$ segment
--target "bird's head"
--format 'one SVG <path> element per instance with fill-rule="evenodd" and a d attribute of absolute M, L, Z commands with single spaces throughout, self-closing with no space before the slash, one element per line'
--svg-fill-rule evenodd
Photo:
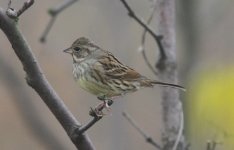
<path fill-rule="evenodd" d="M 84 60 L 89 56 L 95 51 L 99 49 L 99 47 L 97 46 L 88 39 L 84 37 L 80 37 L 82 38 L 79 38 L 75 41 L 73 43 L 70 47 L 64 50 L 65 53 L 68 53 L 72 55 L 74 63 L 78 63 Z"/>

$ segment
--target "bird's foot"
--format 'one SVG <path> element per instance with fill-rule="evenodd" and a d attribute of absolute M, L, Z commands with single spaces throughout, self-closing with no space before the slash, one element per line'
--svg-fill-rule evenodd
<path fill-rule="evenodd" d="M 103 117 L 105 115 L 110 114 L 111 110 L 110 105 L 114 104 L 113 103 L 113 101 L 111 100 L 103 100 L 103 102 L 98 105 L 94 108 L 91 108 L 90 113 L 91 116 L 96 117 Z M 104 113 L 103 110 L 105 109 L 108 113 Z"/>
<path fill-rule="evenodd" d="M 104 108 L 107 112 L 107 114 L 111 114 L 111 110 L 110 105 L 114 102 L 111 100 L 104 100 L 103 104 L 104 106 L 103 110 Z"/>
<path fill-rule="evenodd" d="M 92 117 L 99 118 L 103 117 L 105 114 L 101 111 L 103 110 L 98 110 L 95 106 L 95 108 L 90 107 L 90 112 L 89 113 Z"/>

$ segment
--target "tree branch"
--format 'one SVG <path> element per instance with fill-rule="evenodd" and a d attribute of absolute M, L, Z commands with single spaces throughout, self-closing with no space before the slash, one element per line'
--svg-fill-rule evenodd
<path fill-rule="evenodd" d="M 175 0 L 157 0 L 158 9 L 159 17 L 157 18 L 159 22 L 158 29 L 160 34 L 163 35 L 164 39 L 162 43 L 165 51 L 165 55 L 166 55 L 165 59 L 160 58 L 156 64 L 156 68 L 157 68 L 159 73 L 158 76 L 161 81 L 168 81 L 176 84 L 178 80 L 177 75 L 176 53 L 175 18 Z M 184 123 L 182 115 L 183 113 L 182 103 L 180 99 L 179 91 L 169 88 L 162 88 L 162 102 L 163 124 L 163 128 L 162 137 L 163 149 L 167 150 L 168 149 L 172 149 L 185 150 L 186 146 L 185 138 L 183 132 L 183 125 Z"/>
<path fill-rule="evenodd" d="M 52 27 L 55 22 L 56 18 L 56 16 L 52 16 L 45 29 L 42 34 L 41 39 L 40 37 L 40 42 L 44 43 L 45 41 L 46 43 L 46 38 Z"/>
<path fill-rule="evenodd" d="M 206 150 L 215 150 L 220 143 L 221 145 L 221 142 L 217 142 L 213 140 L 211 141 L 209 140 L 207 141 Z"/>
<path fill-rule="evenodd" d="M 125 112 L 122 113 L 122 114 L 131 125 L 145 138 L 146 142 L 147 142 L 152 145 L 156 148 L 160 150 L 162 150 L 161 146 L 156 142 L 151 138 L 153 137 L 148 136 L 136 123 L 132 118 L 130 115 Z"/>
<path fill-rule="evenodd" d="M 178 132 L 177 137 L 176 139 L 173 147 L 172 150 L 177 150 L 178 145 L 183 135 L 184 125 L 184 115 L 183 110 L 181 110 L 180 115 L 180 127 Z"/>
<path fill-rule="evenodd" d="M 13 1 L 9 0 L 8 7 L 7 12 L 6 10 L 7 15 L 13 19 L 16 19 L 24 12 L 30 7 L 33 5 L 34 1 L 35 0 L 29 0 L 25 2 L 24 2 L 23 6 L 17 11 L 15 9 L 11 8 L 11 4 L 12 2 Z"/>
<path fill-rule="evenodd" d="M 141 41 L 141 45 L 138 47 L 140 48 L 138 48 L 142 55 L 144 60 L 145 60 L 145 61 L 147 65 L 153 73 L 157 76 L 158 73 L 157 72 L 154 68 L 149 61 L 145 52 L 145 43 L 147 30 L 148 29 L 144 28 L 144 31 L 142 35 Z M 150 15 L 147 21 L 147 25 L 149 25 L 151 22 L 155 13 L 156 9 L 156 0 L 155 3 L 153 7 L 153 10 L 152 10 Z"/>
<path fill-rule="evenodd" d="M 142 36 L 142 45 L 139 50 L 144 50 L 145 35 L 147 30 L 150 34 L 155 40 L 159 48 L 160 56 L 156 66 L 159 71 L 157 74 L 162 81 L 170 81 L 176 84 L 177 80 L 177 74 L 175 58 L 175 46 L 176 48 L 175 41 L 175 25 L 174 0 L 157 0 L 156 6 L 158 4 L 159 12 L 159 29 L 160 35 L 163 35 L 163 42 L 162 40 L 162 36 L 157 36 L 153 31 L 148 25 L 151 18 L 149 18 L 147 25 L 143 20 L 138 17 L 125 0 L 121 0 L 127 10 L 128 10 L 129 16 L 136 20 L 145 30 Z M 179 95 L 178 91 L 164 87 L 162 97 L 163 101 L 163 121 L 164 131 L 162 134 L 163 149 L 179 149 L 183 150 L 186 145 L 184 141 L 183 128 L 184 121 L 183 118 L 183 113 L 182 104 L 179 99 Z M 142 54 L 148 66 L 151 68 L 151 65 L 148 60 L 146 56 L 144 51 Z M 154 69 L 150 69 L 155 73 Z"/>
<path fill-rule="evenodd" d="M 46 42 L 46 38 L 54 23 L 58 14 L 60 13 L 75 2 L 79 0 L 64 0 L 64 1 L 53 8 L 50 8 L 48 12 L 51 17 L 51 18 L 45 29 L 40 38 L 41 43 L 42 42 Z"/>
<path fill-rule="evenodd" d="M 163 38 L 162 36 L 158 35 L 156 35 L 156 34 L 151 27 L 146 24 L 145 21 L 136 15 L 135 12 L 134 12 L 126 1 L 127 0 L 120 0 L 128 11 L 128 15 L 134 19 L 146 30 L 148 30 L 146 31 L 150 33 L 149 34 L 153 37 L 157 44 L 159 49 L 160 54 L 160 58 L 165 59 L 166 57 L 165 50 L 164 52 L 164 47 L 163 47 L 161 42 Z"/>
<path fill-rule="evenodd" d="M 20 60 L 26 73 L 26 80 L 28 84 L 36 91 L 52 112 L 57 119 L 65 130 L 75 145 L 79 150 L 93 150 L 95 149 L 90 140 L 85 134 L 79 135 L 75 134 L 75 130 L 81 126 L 79 122 L 75 118 L 65 105 L 62 100 L 57 94 L 47 80 L 42 71 L 36 59 L 26 41 L 19 30 L 18 30 L 16 22 L 10 18 L 8 16 L 3 9 L 0 8 L 0 27 L 7 37 L 11 44 L 14 51 Z"/>
<path fill-rule="evenodd" d="M 104 114 L 98 115 L 95 111 L 92 107 L 89 113 L 91 117 L 92 115 L 93 119 L 92 119 L 86 124 L 80 127 L 77 131 L 79 135 L 84 133 L 86 131 L 101 119 L 102 119 L 103 115 Z M 102 111 L 106 106 L 102 104 L 101 106 L 100 104 L 94 108 L 99 112 L 103 112 Z M 113 102 L 112 100 L 107 100 L 107 105 L 110 106 L 114 103 Z"/>

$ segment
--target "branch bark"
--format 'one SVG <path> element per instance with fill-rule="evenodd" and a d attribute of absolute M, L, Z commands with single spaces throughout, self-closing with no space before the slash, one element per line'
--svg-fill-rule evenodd
<path fill-rule="evenodd" d="M 158 61 L 155 66 L 158 71 L 157 74 L 159 77 L 160 81 L 165 81 L 173 83 L 177 82 L 176 54 L 175 52 L 176 48 L 175 39 L 175 0 L 157 0 L 156 5 L 158 6 L 159 18 L 158 17 L 159 23 L 159 28 L 158 26 L 160 36 L 156 35 L 150 27 L 143 20 L 138 17 L 125 0 L 120 0 L 128 11 L 130 17 L 131 17 L 143 27 L 155 40 L 159 48 L 160 55 Z M 183 127 L 184 122 L 183 119 L 183 113 L 182 104 L 179 98 L 179 94 L 177 90 L 170 88 L 163 88 L 162 96 L 163 124 L 164 129 L 162 136 L 163 150 L 182 150 L 186 149 L 186 145 L 184 140 Z M 143 44 L 144 42 L 144 34 L 143 36 Z"/>
<path fill-rule="evenodd" d="M 173 83 L 177 83 L 177 76 L 176 55 L 176 51 L 175 28 L 175 0 L 158 0 L 157 2 L 159 14 L 158 18 L 159 22 L 158 30 L 160 35 L 163 35 L 162 45 L 163 45 L 166 57 L 160 57 L 156 64 L 156 68 L 160 71 L 158 76 L 161 81 L 169 81 Z M 163 150 L 172 150 L 170 149 L 184 150 L 186 146 L 184 138 L 184 134 L 180 135 L 178 140 L 178 135 L 182 133 L 181 128 L 183 124 L 180 119 L 183 113 L 182 104 L 180 100 L 179 93 L 177 90 L 170 88 L 162 88 L 162 95 L 163 127 L 164 127 L 162 135 Z M 175 143 L 178 146 L 175 149 Z"/>
<path fill-rule="evenodd" d="M 101 119 L 102 119 L 102 118 L 104 114 L 104 113 L 102 111 L 104 108 L 105 110 L 106 105 L 102 103 L 100 104 L 93 109 L 92 107 L 89 113 L 91 117 L 92 116 L 93 118 L 86 124 L 80 127 L 77 131 L 78 134 L 82 134 L 90 128 Z M 112 100 L 107 100 L 108 107 L 109 106 L 111 106 L 112 105 L 114 101 Z M 97 111 L 102 113 L 103 113 L 103 114 L 100 115 L 97 114 Z"/>
<path fill-rule="evenodd" d="M 145 60 L 145 62 L 149 68 L 155 75 L 156 77 L 158 73 L 157 72 L 153 65 L 152 66 L 146 54 L 145 47 L 146 35 L 147 31 L 148 30 L 144 29 L 141 39 L 141 44 L 139 48 L 138 48 L 142 55 L 144 60 Z M 147 25 L 151 25 L 150 24 L 153 19 L 154 15 L 156 11 L 156 5 L 157 7 L 156 2 L 156 0 L 153 5 L 153 10 L 152 10 L 150 15 L 147 21 Z"/>
<path fill-rule="evenodd" d="M 33 5 L 34 1 L 35 0 L 29 0 L 25 2 L 24 3 L 22 7 L 17 11 L 12 8 L 11 9 L 11 5 L 12 1 L 10 0 L 9 0 L 8 7 L 7 11 L 6 12 L 10 18 L 11 17 L 13 19 L 18 19 L 18 17 L 22 14 L 29 8 Z"/>
<path fill-rule="evenodd" d="M 36 91 L 52 112 L 65 130 L 75 145 L 79 150 L 93 150 L 95 149 L 90 140 L 85 134 L 79 135 L 74 131 L 82 125 L 78 122 L 75 118 L 65 105 L 62 100 L 57 94 L 47 80 L 33 54 L 31 49 L 22 35 L 17 26 L 16 21 L 8 17 L 4 10 L 0 8 L 0 27 L 7 37 L 11 44 L 14 51 L 20 60 L 26 73 L 26 80 L 28 84 Z"/>
<path fill-rule="evenodd" d="M 59 14 L 68 7 L 72 5 L 74 3 L 78 1 L 79 0 L 65 0 L 61 3 L 60 3 L 54 7 L 49 9 L 49 11 L 48 12 L 51 17 L 51 18 L 45 29 L 40 38 L 40 40 L 42 43 L 46 42 L 46 40 L 47 36 L 55 22 L 56 19 L 58 15 Z"/>
<path fill-rule="evenodd" d="M 153 138 L 146 134 L 143 130 L 143 129 L 140 128 L 128 113 L 124 112 L 122 114 L 131 125 L 145 138 L 146 142 L 147 142 L 155 147 L 156 149 L 161 150 L 162 150 L 161 146 L 156 142 L 155 142 Z"/>
<path fill-rule="evenodd" d="M 134 13 L 136 12 L 134 12 L 126 1 L 127 0 L 120 0 L 123 4 L 127 10 L 128 11 L 128 15 L 134 19 L 135 19 L 135 21 L 141 25 L 146 31 L 147 29 L 147 33 L 148 31 L 149 33 L 154 39 L 158 46 L 160 54 L 160 58 L 161 56 L 163 59 L 167 56 L 165 54 L 163 44 L 162 46 L 161 40 L 164 38 L 160 35 L 157 35 L 150 26 L 149 27 L 147 23 L 144 23 L 146 22 Z"/>

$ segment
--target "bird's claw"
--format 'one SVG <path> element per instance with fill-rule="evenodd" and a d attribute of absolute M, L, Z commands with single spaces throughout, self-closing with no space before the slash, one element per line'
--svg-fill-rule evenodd
<path fill-rule="evenodd" d="M 109 114 L 109 112 L 111 112 L 110 104 L 111 106 L 113 103 L 113 101 L 111 100 L 104 100 L 103 103 L 101 103 L 94 108 L 91 108 L 90 112 L 89 113 L 91 116 L 96 117 L 103 117 L 105 115 Z M 108 113 L 106 114 L 102 111 L 103 109 L 107 110 Z"/>
<path fill-rule="evenodd" d="M 99 110 L 95 107 L 96 108 L 93 108 L 91 106 L 89 114 L 93 117 L 100 118 L 104 116 L 105 114 L 101 111 L 103 110 Z"/>
<path fill-rule="evenodd" d="M 104 103 L 105 106 L 104 107 L 105 110 L 106 108 L 107 112 L 111 112 L 111 110 L 110 106 L 108 102 L 109 102 L 109 100 L 105 100 Z"/>

